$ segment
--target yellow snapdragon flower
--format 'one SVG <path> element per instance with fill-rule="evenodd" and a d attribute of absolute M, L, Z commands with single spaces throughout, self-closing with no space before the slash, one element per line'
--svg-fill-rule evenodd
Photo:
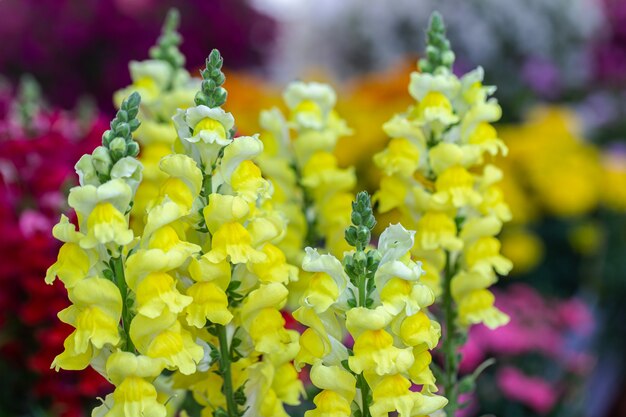
<path fill-rule="evenodd" d="M 80 239 L 79 244 L 86 249 L 93 248 L 99 245 L 125 245 L 131 242 L 133 238 L 133 232 L 129 230 L 125 216 L 125 212 L 128 207 L 132 197 L 132 191 L 129 185 L 121 179 L 115 179 L 97 187 L 90 185 L 76 187 L 71 190 L 68 199 L 69 206 L 76 210 L 81 229 L 89 231 Z"/>
<path fill-rule="evenodd" d="M 116 387 L 115 391 L 107 396 L 101 405 L 93 410 L 92 416 L 113 417 L 123 417 L 129 415 L 138 415 L 154 417 L 163 417 L 167 415 L 166 408 L 163 404 L 157 401 L 157 391 L 152 382 L 161 372 L 163 368 L 163 362 L 143 356 L 137 356 L 128 352 L 117 352 L 110 355 L 106 362 L 106 373 L 109 379 Z"/>

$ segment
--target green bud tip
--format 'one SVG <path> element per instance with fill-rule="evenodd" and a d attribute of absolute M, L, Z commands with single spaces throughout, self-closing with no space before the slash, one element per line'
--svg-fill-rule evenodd
<path fill-rule="evenodd" d="M 28 74 L 23 74 L 20 79 L 19 90 L 18 96 L 19 95 L 20 100 L 24 101 L 33 102 L 39 101 L 41 98 L 41 88 L 36 80 L 32 75 Z"/>
<path fill-rule="evenodd" d="M 166 33 L 175 31 L 178 29 L 180 22 L 180 14 L 177 8 L 170 8 L 168 11 L 165 22 L 163 28 L 163 32 Z"/>
<path fill-rule="evenodd" d="M 427 73 L 434 73 L 438 70 L 451 70 L 455 57 L 451 49 L 449 40 L 447 38 L 445 25 L 440 12 L 434 11 L 430 17 L 429 26 L 426 33 L 427 37 L 427 44 L 425 52 L 425 57 L 419 61 L 419 67 L 422 72 Z"/>
<path fill-rule="evenodd" d="M 221 87 L 225 81 L 225 75 L 221 70 L 223 63 L 223 59 L 217 49 L 213 49 L 206 60 L 206 68 L 200 71 L 203 80 L 201 85 L 201 89 L 196 95 L 194 100 L 197 105 L 205 105 L 212 108 L 219 107 L 225 103 L 227 96 L 227 91 Z"/>
<path fill-rule="evenodd" d="M 113 163 L 126 156 L 136 157 L 139 152 L 139 145 L 133 140 L 132 133 L 139 127 L 140 123 L 137 119 L 141 98 L 137 92 L 133 92 L 128 98 L 124 100 L 114 119 L 110 122 L 110 129 L 103 134 L 102 141 L 102 146 L 110 152 L 111 158 Z"/>
<path fill-rule="evenodd" d="M 180 52 L 179 47 L 182 42 L 182 36 L 177 32 L 180 22 L 180 12 L 175 8 L 171 8 L 168 12 L 156 45 L 150 49 L 149 54 L 151 58 L 161 60 L 167 62 L 175 70 L 183 67 L 185 63 L 185 56 Z"/>
<path fill-rule="evenodd" d="M 34 117 L 40 108 L 42 99 L 41 87 L 33 76 L 29 74 L 25 74 L 21 76 L 18 91 L 18 99 L 15 103 L 15 109 L 20 118 L 21 124 L 27 131 L 31 130 Z"/>
<path fill-rule="evenodd" d="M 371 199 L 368 193 L 364 191 L 358 193 L 354 202 L 352 202 L 352 207 L 351 220 L 353 224 L 347 228 L 346 228 L 344 236 L 349 245 L 356 247 L 360 251 L 364 250 L 371 240 L 371 232 L 376 225 L 376 221 L 372 210 Z"/>

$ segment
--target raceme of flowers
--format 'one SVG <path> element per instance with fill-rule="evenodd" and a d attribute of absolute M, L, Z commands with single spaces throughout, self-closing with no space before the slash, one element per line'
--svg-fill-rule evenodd
<path fill-rule="evenodd" d="M 327 248 L 337 255 L 347 248 L 343 239 L 343 232 L 350 216 L 351 204 L 354 196 L 351 191 L 355 185 L 356 179 L 353 167 L 340 168 L 333 152 L 339 137 L 351 134 L 351 131 L 333 109 L 336 101 L 335 92 L 326 84 L 295 82 L 287 87 L 284 93 L 284 100 L 290 111 L 289 117 L 284 117 L 277 108 L 261 113 L 260 122 L 265 131 L 261 138 L 267 147 L 259 161 L 264 166 L 282 165 L 280 170 L 274 168 L 273 184 L 280 184 L 282 177 L 287 183 L 280 185 L 282 194 L 299 186 L 302 190 L 299 196 L 289 198 L 300 206 L 305 206 L 305 219 L 294 219 L 296 224 L 304 223 L 307 227 L 301 227 L 297 248 L 301 252 L 304 242 L 312 245 L 324 239 Z M 289 137 L 289 129 L 294 130 L 294 138 Z M 294 174 L 292 166 L 295 166 L 296 182 L 292 179 Z"/>
<path fill-rule="evenodd" d="M 498 274 L 505 275 L 513 268 L 511 262 L 500 254 L 500 243 L 496 237 L 503 223 L 512 217 L 497 184 L 503 173 L 489 162 L 489 158 L 508 151 L 491 124 L 500 118 L 501 110 L 496 100 L 490 97 L 495 88 L 482 85 L 483 71 L 480 67 L 459 79 L 451 71 L 454 55 L 446 38 L 443 23 L 435 17 L 428 32 L 429 43 L 425 57 L 419 64 L 420 73 L 412 73 L 408 91 L 417 102 L 405 112 L 394 117 L 382 127 L 391 138 L 385 150 L 375 155 L 374 161 L 383 174 L 375 197 L 381 212 L 395 211 L 403 224 L 417 231 L 412 253 L 424 262 L 425 280 L 440 297 L 448 335 L 443 342 L 446 369 L 445 394 L 450 401 L 448 412 L 454 412 L 456 405 L 457 349 L 462 339 L 456 340 L 470 325 L 482 323 L 493 329 L 508 322 L 508 317 L 494 306 L 495 296 L 487 289 L 497 281 Z"/>
<path fill-rule="evenodd" d="M 495 183 L 501 178 L 499 169 L 484 163 L 488 156 L 507 151 L 490 125 L 501 113 L 478 69 L 459 80 L 449 70 L 453 59 L 440 16 L 432 16 L 426 60 L 420 63 L 422 73 L 413 73 L 409 91 L 418 104 L 384 125 L 392 141 L 373 161 L 386 173 L 376 197 L 381 213 L 395 208 L 411 231 L 396 223 L 381 232 L 376 249 L 370 243 L 376 222 L 368 193 L 351 194 L 356 182 L 354 168 L 340 168 L 332 152 L 338 138 L 351 132 L 334 110 L 335 93 L 324 84 L 295 82 L 286 89 L 287 118 L 276 109 L 262 113 L 263 136 L 235 136 L 235 117 L 223 109 L 227 96 L 220 52 L 212 50 L 198 84 L 182 67 L 185 58 L 178 52 L 177 14 L 170 14 L 149 61 L 131 62 L 132 85 L 115 95 L 120 108 L 98 147 L 75 164 L 80 185 L 71 189 L 67 200 L 77 217 L 76 225 L 63 215 L 52 234 L 63 243 L 56 262 L 48 270 L 46 282 L 62 281 L 72 305 L 58 313 L 60 320 L 74 328 L 52 365 L 55 369 L 80 370 L 91 367 L 116 386 L 91 415 L 112 417 L 130 415 L 161 417 L 179 412 L 219 417 L 288 416 L 285 406 L 299 405 L 304 391 L 298 372 L 309 364 L 312 384 L 320 390 L 306 416 L 383 416 L 395 411 L 401 416 L 425 416 L 459 409 L 458 352 L 462 333 L 472 324 L 483 322 L 493 328 L 507 321 L 507 317 L 493 306 L 494 296 L 487 288 L 512 267 L 499 253 L 499 242 L 495 237 L 510 214 Z M 430 365 L 443 328 L 428 309 L 440 295 L 445 327 L 443 346 L 445 358 L 444 397 L 440 394 Z M 281 311 L 297 292 L 295 319 L 307 328 L 302 334 L 288 329 Z"/>
<path fill-rule="evenodd" d="M 314 273 L 301 299 L 301 306 L 294 313 L 294 317 L 308 328 L 302 334 L 300 351 L 296 359 L 296 365 L 311 364 L 311 382 L 322 390 L 314 399 L 315 409 L 306 413 L 308 417 L 332 415 L 350 416 L 353 402 L 360 416 L 384 416 L 394 411 L 403 416 L 417 416 L 428 415 L 442 408 L 447 402 L 445 398 L 434 394 L 438 389 L 429 366 L 432 359 L 430 352 L 438 343 L 442 327 L 428 314 L 427 307 L 434 302 L 434 295 L 431 289 L 419 280 L 423 272 L 421 264 L 412 260 L 409 253 L 414 243 L 415 232 L 408 231 L 398 224 L 390 226 L 381 234 L 377 249 L 367 249 L 375 222 L 368 193 L 358 193 L 351 216 L 353 225 L 346 229 L 345 240 L 356 249 L 345 253 L 342 262 L 330 254 L 319 254 L 316 249 L 307 248 L 302 269 Z M 353 339 L 353 346 L 346 346 L 344 341 L 347 333 Z M 415 384 L 422 387 L 418 393 L 410 390 Z"/>
<path fill-rule="evenodd" d="M 323 242 L 326 249 L 339 257 L 348 248 L 344 238 L 344 230 L 350 219 L 351 205 L 356 178 L 353 167 L 341 168 L 333 152 L 338 138 L 352 133 L 333 108 L 336 100 L 335 92 L 326 84 L 295 82 L 287 86 L 284 93 L 284 100 L 290 110 L 287 117 L 276 107 L 261 112 L 259 121 L 263 131 L 260 137 L 264 144 L 264 152 L 257 158 L 257 162 L 271 183 L 274 191 L 273 200 L 277 208 L 287 216 L 287 228 L 285 237 L 279 246 L 284 252 L 289 262 L 298 265 L 302 264 L 305 246 L 316 246 Z M 311 274 L 305 271 L 301 271 L 299 280 L 290 285 L 289 305 L 295 309 Z"/>
<path fill-rule="evenodd" d="M 439 294 L 442 290 L 439 275 L 445 268 L 452 272 L 453 297 L 459 305 L 459 323 L 464 326 L 483 322 L 495 328 L 507 319 L 493 307 L 493 298 L 486 288 L 496 281 L 496 273 L 505 274 L 510 270 L 511 264 L 499 254 L 499 243 L 494 237 L 499 231 L 503 222 L 510 219 L 510 212 L 497 185 L 502 175 L 500 170 L 486 161 L 487 157 L 508 151 L 490 123 L 500 118 L 501 111 L 495 99 L 488 98 L 494 88 L 482 86 L 483 71 L 479 68 L 459 79 L 449 71 L 449 67 L 439 66 L 432 72 L 412 73 L 409 91 L 417 102 L 406 113 L 395 116 L 383 126 L 391 139 L 386 149 L 374 156 L 375 163 L 384 173 L 376 196 L 381 213 L 396 209 L 404 223 L 418 230 L 414 251 L 424 259 L 426 271 L 434 290 Z"/>

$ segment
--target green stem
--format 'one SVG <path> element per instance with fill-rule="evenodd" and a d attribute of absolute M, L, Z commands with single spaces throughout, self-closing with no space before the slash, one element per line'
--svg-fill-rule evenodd
<path fill-rule="evenodd" d="M 454 265 L 452 265 L 450 253 L 446 251 L 446 263 L 442 298 L 446 330 L 446 336 L 443 338 L 442 345 L 445 360 L 444 379 L 443 383 L 445 396 L 448 400 L 447 406 L 445 407 L 446 415 L 453 417 L 458 407 L 458 392 L 457 388 L 459 364 L 457 354 L 457 337 L 458 331 L 456 325 L 457 312 L 453 303 L 451 288 L 451 281 L 455 271 Z"/>
<path fill-rule="evenodd" d="M 358 306 L 362 307 L 366 307 L 366 277 L 367 276 L 363 275 L 359 277 L 358 294 L 359 298 L 358 302 Z"/>
<path fill-rule="evenodd" d="M 317 232 L 317 227 L 316 216 L 311 216 L 310 210 L 314 210 L 314 201 L 309 194 L 306 189 L 302 186 L 303 194 L 303 211 L 307 224 L 307 232 L 305 238 L 305 246 L 309 246 L 314 247 L 318 246 L 321 239 Z"/>
<path fill-rule="evenodd" d="M 361 392 L 362 408 L 362 412 L 361 417 L 371 417 L 368 401 L 369 393 L 369 385 L 362 374 L 357 377 L 358 384 Z"/>
<path fill-rule="evenodd" d="M 235 402 L 233 386 L 231 370 L 231 363 L 230 352 L 226 332 L 226 327 L 222 325 L 216 324 L 217 331 L 220 347 L 220 370 L 223 381 L 223 393 L 226 399 L 227 405 L 227 412 L 229 417 L 238 417 L 239 414 L 236 402 Z"/>
<path fill-rule="evenodd" d="M 317 225 L 316 218 L 317 213 L 313 216 L 310 215 L 310 211 L 315 209 L 315 201 L 307 189 L 302 183 L 302 171 L 294 159 L 291 166 L 297 178 L 297 184 L 302 192 L 302 204 L 301 208 L 306 221 L 307 230 L 304 242 L 304 246 L 318 247 L 321 239 L 317 232 Z"/>
<path fill-rule="evenodd" d="M 362 412 L 361 417 L 370 417 L 371 415 L 369 409 L 368 399 L 369 395 L 369 386 L 363 374 L 357 375 L 357 382 L 361 392 L 362 406 Z M 357 306 L 362 307 L 366 307 L 366 282 L 367 280 L 366 271 L 362 271 L 358 279 L 358 297 Z"/>
<path fill-rule="evenodd" d="M 207 201 L 207 205 L 210 194 L 212 193 L 212 175 L 207 173 L 204 177 L 203 182 L 204 193 L 206 197 Z"/>
<path fill-rule="evenodd" d="M 128 306 L 128 289 L 125 277 L 122 256 L 120 255 L 119 257 L 111 259 L 113 270 L 117 285 L 120 291 L 122 299 L 122 325 L 126 340 L 126 350 L 129 352 L 135 352 L 135 348 L 130 336 L 130 325 L 132 318 Z"/>

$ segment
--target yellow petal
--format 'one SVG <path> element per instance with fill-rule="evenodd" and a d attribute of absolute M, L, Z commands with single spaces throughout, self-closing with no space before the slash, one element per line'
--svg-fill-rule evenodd
<path fill-rule="evenodd" d="M 214 283 L 201 281 L 194 284 L 187 291 L 187 295 L 193 298 L 193 302 L 185 309 L 187 323 L 198 328 L 203 328 L 208 320 L 213 323 L 224 325 L 228 324 L 232 320 L 233 316 L 228 309 L 228 299 L 223 289 Z"/>

